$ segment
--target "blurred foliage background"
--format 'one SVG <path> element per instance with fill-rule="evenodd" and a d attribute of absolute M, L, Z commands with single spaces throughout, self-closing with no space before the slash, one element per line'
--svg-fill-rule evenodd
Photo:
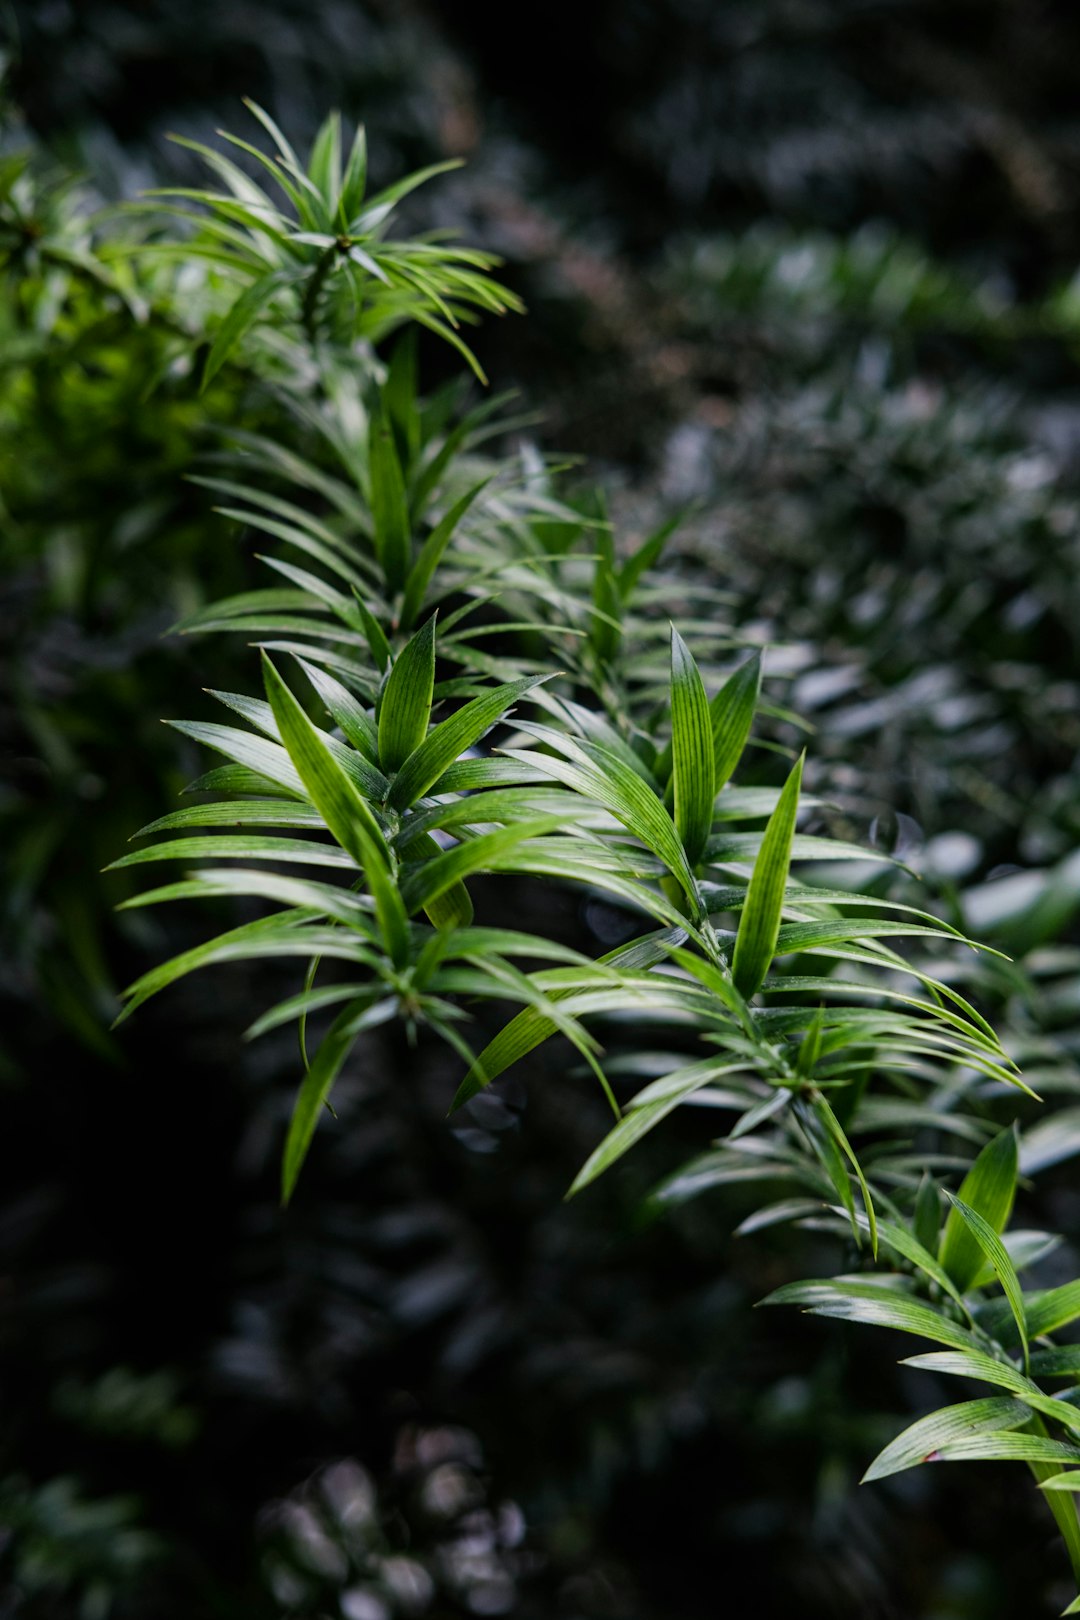
<path fill-rule="evenodd" d="M 0 835 L 4 870 L 0 1064 L 0 1617 L 507 1616 L 591 1620 L 699 1620 L 752 1582 L 757 1612 L 825 1620 L 1001 1620 L 1070 1595 L 1045 1558 L 1052 1529 L 1032 1491 L 1003 1469 L 923 1471 L 859 1491 L 856 1480 L 878 1444 L 924 1400 L 887 1343 L 851 1344 L 843 1327 L 749 1309 L 773 1285 L 814 1270 L 813 1233 L 730 1234 L 749 1209 L 730 1188 L 643 1227 L 640 1195 L 701 1141 L 684 1119 L 570 1208 L 560 1195 L 603 1130 L 602 1101 L 542 1059 L 447 1124 L 448 1060 L 385 1037 L 341 1084 L 338 1129 L 318 1133 L 311 1170 L 287 1219 L 276 1208 L 276 1154 L 290 1100 L 288 1043 L 241 1050 L 237 1037 L 267 992 L 233 969 L 228 1000 L 188 980 L 113 1038 L 116 988 L 186 940 L 184 919 L 112 914 L 123 880 L 99 871 L 199 767 L 194 749 L 158 722 L 230 679 L 247 654 L 233 642 L 163 638 L 178 617 L 249 578 L 249 560 L 190 473 L 206 470 L 215 425 L 271 427 L 281 407 L 255 376 L 227 367 L 201 401 L 165 327 L 127 322 L 92 276 L 46 314 L 20 293 L 20 242 L 7 240 L 0 324 Z M 252 95 L 303 140 L 332 104 L 367 122 L 376 179 L 453 154 L 469 167 L 411 205 L 414 225 L 451 226 L 503 256 L 530 319 L 487 324 L 475 341 L 488 375 L 543 408 L 542 446 L 588 457 L 624 532 L 686 507 L 688 544 L 729 594 L 740 635 L 768 646 L 769 694 L 814 722 L 813 779 L 853 834 L 895 850 L 925 873 L 951 915 L 1015 956 L 976 987 L 1059 1112 L 1029 1168 L 1047 1169 L 1027 1213 L 1080 1239 L 1080 939 L 1077 625 L 1080 617 L 1080 119 L 1074 86 L 1080 19 L 1065 2 L 672 0 L 519 9 L 512 28 L 461 2 L 35 0 L 8 13 L 5 153 L 34 148 L 43 252 L 78 253 L 59 179 L 78 170 L 99 202 L 191 174 L 167 130 L 205 139 Z"/>

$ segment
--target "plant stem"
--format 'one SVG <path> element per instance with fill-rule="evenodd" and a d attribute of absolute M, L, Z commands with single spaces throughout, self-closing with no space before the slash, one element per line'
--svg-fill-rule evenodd
<path fill-rule="evenodd" d="M 322 253 L 306 285 L 302 304 L 301 315 L 302 323 L 309 342 L 313 347 L 316 341 L 315 320 L 318 300 L 338 250 L 335 242 Z"/>

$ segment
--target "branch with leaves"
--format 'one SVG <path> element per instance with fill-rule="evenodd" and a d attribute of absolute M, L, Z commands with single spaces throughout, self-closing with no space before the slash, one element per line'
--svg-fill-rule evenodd
<path fill-rule="evenodd" d="M 207 484 L 226 499 L 225 514 L 273 544 L 266 561 L 282 584 L 221 601 L 186 621 L 188 632 L 241 631 L 261 647 L 263 694 L 215 693 L 241 723 L 175 723 L 225 760 L 192 784 L 193 802 L 150 823 L 117 868 L 180 862 L 183 877 L 127 899 L 127 907 L 232 896 L 268 909 L 147 973 L 130 988 L 122 1018 L 188 973 L 243 959 L 296 958 L 297 990 L 257 1018 L 250 1034 L 297 1023 L 303 1074 L 283 1153 L 282 1198 L 289 1200 L 337 1077 L 367 1030 L 393 1020 L 447 1042 L 462 1063 L 458 1108 L 553 1036 L 567 1040 L 608 1096 L 616 1120 L 571 1187 L 582 1190 L 681 1107 L 728 1111 L 728 1133 L 652 1194 L 658 1208 L 733 1180 L 762 1190 L 757 1225 L 809 1220 L 852 1246 L 871 1270 L 783 1288 L 770 1301 L 916 1334 L 944 1347 L 914 1362 L 998 1390 L 925 1418 L 887 1447 L 866 1476 L 875 1479 L 931 1457 L 1023 1459 L 1035 1469 L 1080 1577 L 1076 1407 L 1035 1380 L 1080 1377 L 1080 1361 L 1048 1337 L 1080 1316 L 1080 1284 L 1025 1293 L 1018 1275 L 1047 1245 L 1007 1231 L 1018 1176 L 1015 1132 L 988 1133 L 971 1085 L 1032 1096 L 990 1024 L 939 963 L 979 948 L 931 911 L 846 882 L 883 857 L 857 843 L 802 830 L 802 755 L 777 787 L 747 780 L 762 704 L 760 655 L 741 646 L 711 583 L 671 551 L 672 522 L 626 553 L 600 507 L 578 507 L 561 492 L 556 469 L 532 452 L 492 455 L 506 401 L 468 408 L 455 389 L 425 399 L 410 338 L 384 358 L 378 345 L 410 321 L 456 344 L 458 321 L 515 304 L 490 278 L 490 257 L 429 242 L 388 243 L 382 235 L 394 204 L 433 170 L 368 198 L 362 133 L 343 161 L 339 120 L 326 122 L 305 165 L 259 109 L 274 155 L 228 137 L 283 193 L 277 204 L 231 158 L 200 148 L 225 190 L 170 192 L 195 234 L 139 249 L 211 265 L 221 304 L 204 368 L 208 380 L 247 342 L 286 340 L 306 356 L 289 404 L 310 453 L 266 436 L 235 435 Z M 603 897 L 625 922 L 625 941 L 596 960 L 529 927 L 529 897 L 545 884 Z M 476 919 L 476 878 L 511 881 L 525 925 L 513 931 Z M 982 1146 L 946 1212 L 933 1170 L 948 1172 Z M 488 1008 L 509 1007 L 511 1019 L 478 1049 L 471 1028 Z M 959 1146 L 961 1154 L 914 1157 L 909 1143 L 920 1130 Z M 622 1106 L 616 1092 L 627 1074 L 647 1082 Z"/>

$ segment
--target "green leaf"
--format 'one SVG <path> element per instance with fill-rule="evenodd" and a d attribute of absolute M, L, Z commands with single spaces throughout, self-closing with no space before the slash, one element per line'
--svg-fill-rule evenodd
<path fill-rule="evenodd" d="M 1034 1376 L 1045 1377 L 1067 1377 L 1074 1382 L 1080 1382 L 1080 1345 L 1075 1344 L 1066 1346 L 1033 1351 L 1030 1359 L 1031 1371 Z M 1032 1299 L 1037 1296 L 1027 1295 L 1025 1302 L 1026 1313 L 1030 1319 L 1030 1311 Z"/>
<path fill-rule="evenodd" d="M 386 770 L 397 771 L 423 742 L 427 734 L 433 696 L 435 664 L 435 615 L 431 616 L 406 645 L 394 662 L 383 693 L 379 715 L 378 734 L 380 764 Z"/>
<path fill-rule="evenodd" d="M 406 867 L 401 886 L 402 899 L 409 913 L 428 908 L 432 902 L 466 876 L 476 871 L 497 869 L 520 843 L 561 825 L 562 817 L 536 817 L 474 838 L 439 853 L 430 860 Z"/>
<path fill-rule="evenodd" d="M 476 484 L 452 506 L 432 531 L 424 543 L 408 577 L 401 613 L 401 622 L 406 628 L 411 626 L 421 609 L 426 592 L 437 567 L 462 518 L 479 495 L 491 483 L 493 475 L 489 475 Z"/>
<path fill-rule="evenodd" d="M 472 901 L 464 882 L 459 880 L 429 899 L 423 908 L 429 920 L 436 929 L 457 929 L 467 927 L 472 923 L 474 916 Z M 438 858 L 443 852 L 437 842 L 427 834 L 422 834 L 418 842 L 429 859 Z"/>
<path fill-rule="evenodd" d="M 935 1256 L 938 1252 L 940 1239 L 941 1211 L 941 1201 L 938 1187 L 928 1174 L 924 1173 L 917 1195 L 913 1221 L 915 1235 L 923 1248 Z"/>
<path fill-rule="evenodd" d="M 618 653 L 622 636 L 622 602 L 616 574 L 614 541 L 610 530 L 605 524 L 596 531 L 596 560 L 594 566 L 592 599 L 593 611 L 590 619 L 589 638 L 593 652 L 601 665 L 613 663 Z"/>
<path fill-rule="evenodd" d="M 301 828 L 323 828 L 322 819 L 314 808 L 294 801 L 278 798 L 248 798 L 206 803 L 185 807 L 161 817 L 139 829 L 132 837 L 136 838 L 167 830 L 176 830 L 194 826 L 221 826 L 238 827 L 269 826 L 280 829 Z"/>
<path fill-rule="evenodd" d="M 407 959 L 409 938 L 407 917 L 393 877 L 391 857 L 382 831 L 369 807 L 332 754 L 325 734 L 313 725 L 264 652 L 263 665 L 267 694 L 286 748 L 312 800 L 324 818 L 331 833 L 364 872 L 388 952 L 399 967 Z"/>
<path fill-rule="evenodd" d="M 667 541 L 684 520 L 685 513 L 681 512 L 666 521 L 644 541 L 638 549 L 626 560 L 618 574 L 618 587 L 620 595 L 625 602 L 630 600 L 640 579 L 654 568 L 659 560 Z"/>
<path fill-rule="evenodd" d="M 260 122 L 270 135 L 280 155 L 294 169 L 301 168 L 295 151 L 273 118 L 260 105 L 250 98 L 244 97 L 243 103 L 250 113 Z"/>
<path fill-rule="evenodd" d="M 295 798 L 304 798 L 303 784 L 285 749 L 278 744 L 233 727 L 211 722 L 166 721 L 171 728 L 223 754 L 237 765 L 256 773 L 258 777 L 279 787 Z"/>
<path fill-rule="evenodd" d="M 666 1084 L 663 1093 L 654 1100 L 640 1104 L 633 1102 L 624 1116 L 592 1153 L 571 1185 L 567 1197 L 573 1196 L 600 1176 L 689 1096 L 729 1070 L 731 1066 L 709 1059 L 665 1077 Z M 646 1091 L 654 1092 L 652 1084 Z"/>
<path fill-rule="evenodd" d="M 411 545 L 411 528 L 403 476 L 390 425 L 380 414 L 372 414 L 369 430 L 369 456 L 372 517 L 376 552 L 390 592 L 395 593 L 404 588 L 409 568 Z"/>
<path fill-rule="evenodd" d="M 433 177 L 461 168 L 464 160 L 459 158 L 442 161 L 411 173 L 399 181 L 393 183 L 369 199 L 363 217 L 355 222 L 358 230 L 363 229 L 365 222 L 378 211 L 385 217 L 390 208 L 412 191 L 425 184 Z"/>
<path fill-rule="evenodd" d="M 979 1345 L 972 1332 L 948 1318 L 939 1310 L 888 1287 L 876 1283 L 839 1281 L 784 1285 L 763 1301 L 764 1305 L 800 1304 L 811 1314 L 881 1326 L 927 1338 L 957 1349 L 976 1349 Z"/>
<path fill-rule="evenodd" d="M 454 1112 L 513 1064 L 555 1033 L 557 1024 L 534 1007 L 528 1007 L 504 1027 L 483 1050 L 461 1084 L 451 1106 Z M 599 959 L 598 966 L 608 966 L 625 972 L 645 970 L 663 959 L 671 945 L 685 936 L 680 931 L 669 930 L 648 936 L 612 951 Z M 557 1001 L 565 993 L 553 988 L 547 996 L 550 1001 Z"/>
<path fill-rule="evenodd" d="M 713 699 L 710 706 L 715 766 L 715 789 L 717 793 L 729 781 L 742 756 L 755 716 L 761 686 L 761 655 L 757 652 L 733 674 Z"/>
<path fill-rule="evenodd" d="M 1003 1362 L 982 1351 L 981 1350 L 930 1352 L 905 1359 L 903 1364 L 938 1373 L 966 1377 L 1000 1386 L 1017 1395 L 1039 1393 L 1038 1387 L 1010 1362 Z"/>
<path fill-rule="evenodd" d="M 126 1004 L 114 1024 L 120 1024 L 148 999 L 184 976 L 203 967 L 228 962 L 275 956 L 309 957 L 316 952 L 349 961 L 362 960 L 368 953 L 356 939 L 339 929 L 315 929 L 299 926 L 311 915 L 307 911 L 295 910 L 260 919 L 229 931 L 182 953 L 144 974 L 123 992 Z"/>
<path fill-rule="evenodd" d="M 679 632 L 671 626 L 671 709 L 675 824 L 690 863 L 694 866 L 702 855 L 711 830 L 714 797 L 714 755 L 709 703 L 697 665 Z"/>
<path fill-rule="evenodd" d="M 342 186 L 338 217 L 338 223 L 343 228 L 347 228 L 348 222 L 355 217 L 362 204 L 367 180 L 367 152 L 365 130 L 362 124 L 357 127 L 346 165 Z"/>
<path fill-rule="evenodd" d="M 1030 1409 L 1017 1399 L 1003 1396 L 976 1399 L 935 1411 L 907 1428 L 880 1452 L 863 1476 L 862 1483 L 869 1483 L 932 1460 L 945 1448 L 975 1436 L 1014 1430 L 1030 1420 Z"/>
<path fill-rule="evenodd" d="M 1080 1463 L 1080 1445 L 1049 1439 L 1036 1434 L 1005 1432 L 972 1435 L 968 1438 L 951 1441 L 941 1449 L 939 1461 L 1018 1461 L 1030 1463 Z"/>
<path fill-rule="evenodd" d="M 958 1197 L 948 1194 L 952 1209 L 958 1213 L 979 1244 L 980 1249 L 992 1266 L 1005 1294 L 1017 1326 L 1026 1368 L 1029 1363 L 1028 1336 L 1023 1292 L 1014 1266 L 996 1230 L 979 1214 Z"/>
<path fill-rule="evenodd" d="M 1080 1281 L 1074 1281 L 1052 1289 L 1040 1291 L 1026 1296 L 1026 1310 L 1029 1334 L 1034 1338 L 1055 1332 L 1080 1317 Z"/>
<path fill-rule="evenodd" d="M 308 165 L 308 175 L 315 187 L 321 194 L 330 212 L 335 210 L 341 190 L 341 115 L 335 111 L 329 114 L 318 131 L 311 152 Z"/>
<path fill-rule="evenodd" d="M 883 1243 L 912 1264 L 939 1287 L 964 1309 L 962 1298 L 951 1279 L 941 1265 L 932 1249 L 925 1248 L 914 1235 L 898 1223 L 886 1220 L 879 1223 L 880 1238 Z"/>
<path fill-rule="evenodd" d="M 352 868 L 352 857 L 346 850 L 323 842 L 282 837 L 240 834 L 227 836 L 221 835 L 196 836 L 164 841 L 132 851 L 111 864 L 106 870 L 117 870 L 137 865 L 165 860 L 197 860 L 213 858 L 275 860 L 292 864 Z"/>
<path fill-rule="evenodd" d="M 417 397 L 417 336 L 415 327 L 409 326 L 395 344 L 381 393 L 384 408 L 395 434 L 403 469 L 408 469 L 414 461 L 420 447 L 421 421 Z"/>
<path fill-rule="evenodd" d="M 306 911 L 312 919 L 333 918 L 372 943 L 377 943 L 370 916 L 370 899 L 350 889 L 308 878 L 251 868 L 198 868 L 183 880 L 141 893 L 125 901 L 119 909 L 132 909 L 177 899 L 240 896 L 274 900 L 287 907 Z"/>
<path fill-rule="evenodd" d="M 804 756 L 800 756 L 786 783 L 776 808 L 769 820 L 754 867 L 736 938 L 732 967 L 734 981 L 742 994 L 749 998 L 760 988 L 772 963 L 778 938 L 799 803 L 799 796 Z"/>
<path fill-rule="evenodd" d="M 265 306 L 276 293 L 296 278 L 295 273 L 278 270 L 274 270 L 258 278 L 232 305 L 220 325 L 206 359 L 201 387 L 204 392 L 244 334 L 254 323 Z"/>
<path fill-rule="evenodd" d="M 867 1180 L 857 1157 L 833 1110 L 823 1095 L 813 1097 L 813 1109 L 823 1123 L 829 1136 L 854 1170 L 859 1184 L 869 1229 L 872 1253 L 876 1260 L 878 1252 L 878 1233 L 876 1215 Z M 847 1177 L 845 1172 L 844 1181 L 846 1186 Z"/>
<path fill-rule="evenodd" d="M 392 660 L 392 651 L 388 640 L 378 620 L 363 600 L 358 589 L 354 587 L 354 598 L 358 615 L 376 668 L 381 675 L 388 667 Z"/>
<path fill-rule="evenodd" d="M 438 783 L 450 766 L 502 718 L 519 698 L 552 677 L 540 675 L 500 685 L 472 700 L 434 728 L 404 762 L 393 782 L 388 797 L 388 804 L 399 811 L 408 808 Z M 483 766 L 485 761 L 471 761 L 465 763 Z"/>
<path fill-rule="evenodd" d="M 349 743 L 363 755 L 373 767 L 378 765 L 378 744 L 376 727 L 373 719 L 351 692 L 333 677 L 304 659 L 297 659 L 300 666 L 325 705 L 330 716 L 341 729 Z M 384 782 L 382 793 L 386 792 L 389 784 Z"/>
<path fill-rule="evenodd" d="M 339 1014 L 324 1038 L 300 1088 L 290 1122 L 282 1162 L 282 1204 L 288 1204 L 329 1093 L 360 1032 L 395 1015 L 397 1011 L 396 998 L 386 998 L 363 1009 L 358 1019 L 355 1000 Z"/>
<path fill-rule="evenodd" d="M 519 727 L 571 757 L 553 757 L 542 753 L 512 749 L 504 750 L 508 756 L 541 770 L 607 808 L 664 863 L 681 886 L 697 917 L 703 913 L 702 901 L 676 829 L 658 799 L 635 771 L 610 751 L 585 739 L 572 739 L 548 728 L 531 725 Z"/>
<path fill-rule="evenodd" d="M 1012 1209 L 1018 1172 L 1018 1150 L 1015 1129 L 1009 1128 L 993 1138 L 980 1153 L 959 1189 L 959 1199 L 984 1220 L 996 1234 L 1005 1230 Z M 977 1236 L 955 1206 L 950 1210 L 942 1237 L 939 1255 L 942 1264 L 962 1293 L 970 1287 L 984 1264 L 984 1252 Z"/>

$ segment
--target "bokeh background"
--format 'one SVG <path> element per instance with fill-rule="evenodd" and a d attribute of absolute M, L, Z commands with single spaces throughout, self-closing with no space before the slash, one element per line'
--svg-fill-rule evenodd
<path fill-rule="evenodd" d="M 603 1130 L 603 1105 L 557 1053 L 446 1122 L 455 1077 L 443 1055 L 375 1041 L 339 1086 L 338 1126 L 320 1131 L 294 1207 L 278 1212 L 275 1169 L 296 1066 L 288 1040 L 244 1048 L 238 1036 L 266 997 L 266 970 L 185 982 L 110 1036 L 117 988 L 195 936 L 196 919 L 112 914 L 124 885 L 100 871 L 202 766 L 160 716 L 201 713 L 201 687 L 245 687 L 245 648 L 164 637 L 180 612 L 247 579 L 250 560 L 189 474 L 206 463 L 206 415 L 258 425 L 273 407 L 223 378 L 205 410 L 188 388 L 148 390 L 159 356 L 101 315 L 31 346 L 7 282 L 0 320 L 0 828 L 5 938 L 0 995 L 0 1618 L 39 1620 L 510 1615 L 515 1620 L 705 1620 L 728 1611 L 845 1620 L 1003 1620 L 1051 1613 L 1072 1595 L 1043 1510 L 1016 1470 L 925 1470 L 859 1490 L 865 1462 L 926 1399 L 885 1337 L 750 1309 L 775 1283 L 814 1272 L 814 1234 L 731 1235 L 750 1207 L 729 1190 L 643 1224 L 642 1193 L 702 1142 L 700 1117 L 671 1127 L 571 1207 L 560 1196 Z M 814 774 L 860 835 L 912 857 L 956 916 L 1018 958 L 992 987 L 1001 1018 L 1063 1102 L 1032 1219 L 1080 1235 L 1080 946 L 1077 628 L 1080 620 L 1080 16 L 1066 0 L 637 0 L 500 8 L 406 0 L 34 0 L 6 9 L 6 151 L 27 145 L 110 201 L 194 172 L 167 136 L 242 127 L 249 95 L 304 141 L 332 105 L 367 123 L 377 179 L 453 154 L 469 166 L 413 203 L 412 224 L 451 227 L 501 254 L 530 315 L 482 329 L 475 345 L 491 378 L 541 409 L 540 444 L 584 458 L 625 533 L 684 507 L 692 543 L 730 593 L 733 623 L 769 652 L 770 693 L 814 722 Z"/>

